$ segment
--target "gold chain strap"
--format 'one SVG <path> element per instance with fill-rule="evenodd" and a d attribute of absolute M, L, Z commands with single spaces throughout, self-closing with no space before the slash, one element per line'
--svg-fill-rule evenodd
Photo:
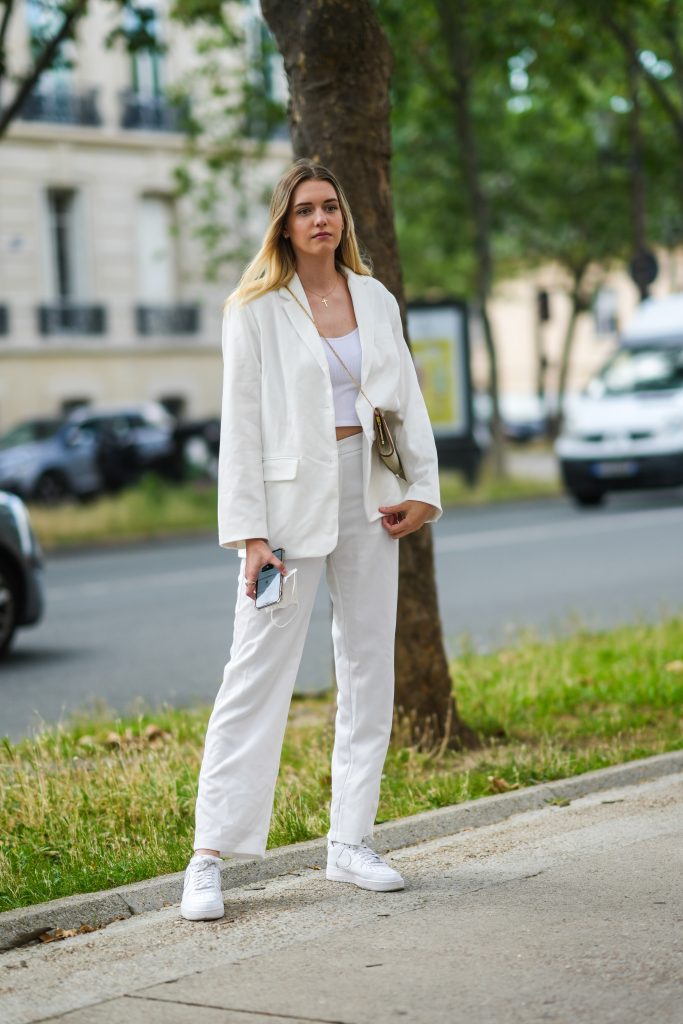
<path fill-rule="evenodd" d="M 370 405 L 374 412 L 375 408 L 373 404 L 365 393 L 361 385 L 350 371 L 340 356 L 327 338 L 323 335 L 314 319 L 295 294 L 291 290 L 287 285 L 286 289 L 295 300 L 306 315 L 313 324 L 320 337 L 325 341 L 335 356 L 359 390 L 359 391 Z"/>

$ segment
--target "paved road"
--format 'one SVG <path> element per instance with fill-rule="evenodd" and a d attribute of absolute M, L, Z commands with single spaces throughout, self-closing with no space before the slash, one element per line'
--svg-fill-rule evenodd
<path fill-rule="evenodd" d="M 47 567 L 48 614 L 38 629 L 22 631 L 14 651 L 0 670 L 0 732 L 17 738 L 42 721 L 53 721 L 96 697 L 122 711 L 140 696 L 154 705 L 166 700 L 178 705 L 214 700 L 230 645 L 238 556 L 218 548 L 213 537 L 52 558 Z M 509 642 L 520 628 L 534 627 L 544 634 L 565 631 L 580 623 L 593 630 L 642 618 L 650 621 L 683 609 L 683 494 L 677 493 L 614 498 L 604 510 L 578 511 L 563 499 L 447 512 L 434 530 L 442 621 L 449 651 L 455 653 L 465 632 L 479 650 Z M 300 690 L 322 689 L 331 683 L 332 659 L 329 632 L 329 598 L 321 585 L 297 685 Z"/>
<path fill-rule="evenodd" d="M 48 1019 L 69 1024 L 362 1024 L 460 1024 L 680 1024 L 683 987 L 681 872 L 683 866 L 683 773 L 511 817 L 507 821 L 399 850 L 390 857 L 407 880 L 406 891 L 379 895 L 328 881 L 313 869 L 227 892 L 225 919 L 207 924 L 180 920 L 177 907 L 133 917 L 100 930 L 46 946 L 34 945 L 8 952 L 0 958 L 0 1015 L 6 1024 L 27 1024 Z"/>

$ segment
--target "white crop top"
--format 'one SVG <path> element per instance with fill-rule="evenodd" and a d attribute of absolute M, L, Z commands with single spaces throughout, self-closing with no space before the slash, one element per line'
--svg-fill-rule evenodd
<path fill-rule="evenodd" d="M 359 390 L 325 341 L 321 339 L 328 361 L 332 386 L 335 411 L 335 426 L 361 426 L 355 407 Z M 355 378 L 360 382 L 361 374 L 361 351 L 359 331 L 357 327 L 345 336 L 334 338 L 330 337 L 329 341 Z"/>

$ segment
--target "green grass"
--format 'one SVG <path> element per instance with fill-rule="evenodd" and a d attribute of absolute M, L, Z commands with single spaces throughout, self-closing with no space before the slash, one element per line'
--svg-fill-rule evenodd
<path fill-rule="evenodd" d="M 30 507 L 31 518 L 36 533 L 45 550 L 84 544 L 106 544 L 135 539 L 152 539 L 187 532 L 215 530 L 217 518 L 217 494 L 215 485 L 195 483 L 175 484 L 167 482 L 153 474 L 147 474 L 137 485 L 112 496 L 103 496 L 83 505 L 68 504 L 48 508 L 36 505 Z"/>
<path fill-rule="evenodd" d="M 216 531 L 217 493 L 215 484 L 195 483 L 171 484 L 150 473 L 137 485 L 114 496 L 105 496 L 85 505 L 69 504 L 52 508 L 31 505 L 32 524 L 45 550 L 87 544 L 109 544 L 129 540 L 152 539 L 193 532 Z M 536 498 L 560 494 L 559 484 L 518 478 L 495 480 L 487 470 L 475 488 L 469 488 L 459 473 L 444 470 L 441 474 L 442 501 L 444 505 L 478 504 L 510 500 Z"/>
<path fill-rule="evenodd" d="M 386 820 L 478 797 L 513 786 L 527 786 L 683 746 L 680 711 L 683 707 L 683 618 L 651 626 L 642 625 L 597 635 L 582 634 L 545 644 L 527 636 L 514 647 L 486 656 L 466 651 L 451 667 L 461 714 L 482 738 L 481 750 L 422 753 L 400 741 L 404 730 L 398 722 L 385 766 L 378 820 Z M 191 850 L 196 782 L 209 708 L 166 710 L 117 718 L 92 712 L 17 744 L 0 742 L 0 910 L 76 893 L 97 890 L 183 869 Z M 326 830 L 334 711 L 331 695 L 293 701 L 278 781 L 269 845 L 275 846 L 323 835 Z"/>
<path fill-rule="evenodd" d="M 489 468 L 484 468 L 476 487 L 469 487 L 460 473 L 444 469 L 440 473 L 440 482 L 442 506 L 477 505 L 508 501 L 525 500 L 557 496 L 563 492 L 559 479 L 549 481 L 513 476 L 496 479 Z"/>

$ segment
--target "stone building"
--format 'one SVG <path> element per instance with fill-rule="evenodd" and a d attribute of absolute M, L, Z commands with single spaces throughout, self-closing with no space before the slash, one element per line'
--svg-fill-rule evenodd
<path fill-rule="evenodd" d="M 70 55 L 74 67 L 47 72 L 0 144 L 0 432 L 25 416 L 54 414 L 80 404 L 160 399 L 172 410 L 188 416 L 216 414 L 220 399 L 220 325 L 222 302 L 235 281 L 227 276 L 212 285 L 203 278 L 204 256 L 194 230 L 197 216 L 190 201 L 174 199 L 174 170 L 182 162 L 184 138 L 178 109 L 169 101 L 166 90 L 196 66 L 195 34 L 166 18 L 167 0 L 156 3 L 158 31 L 168 46 L 164 55 L 144 52 L 133 57 L 121 46 L 103 46 L 119 9 L 116 4 L 93 0 Z M 8 31 L 12 72 L 22 71 L 28 61 L 33 19 L 39 16 L 39 5 L 29 0 L 16 4 Z M 291 159 L 288 141 L 275 139 L 270 146 L 270 172 L 273 177 Z M 256 10 L 247 8 L 245 16 L 256 19 Z"/>
<path fill-rule="evenodd" d="M 174 171 L 182 161 L 184 141 L 178 109 L 171 104 L 166 91 L 197 67 L 196 33 L 167 18 L 169 0 L 144 0 L 156 9 L 155 29 L 167 45 L 163 56 L 143 51 L 132 58 L 122 46 L 104 47 L 119 7 L 106 0 L 92 0 L 66 67 L 47 73 L 0 144 L 0 433 L 27 416 L 52 415 L 82 403 L 101 404 L 159 399 L 175 412 L 189 417 L 216 414 L 220 403 L 220 322 L 223 299 L 235 282 L 236 271 L 211 284 L 204 275 L 204 254 L 195 232 L 195 213 L 191 201 L 174 199 Z M 534 393 L 537 348 L 540 343 L 549 362 L 552 388 L 569 306 L 552 267 L 499 285 L 491 313 L 500 344 L 501 389 L 510 394 Z M 636 290 L 623 272 L 608 278 L 598 314 L 580 318 L 570 387 L 578 386 L 614 346 L 616 325 L 625 323 L 636 303 Z M 9 26 L 10 72 L 21 72 L 28 63 L 32 34 L 45 7 L 34 0 L 16 2 Z M 287 138 L 273 139 L 262 168 L 263 184 L 272 181 L 292 156 Z M 681 288 L 677 263 L 667 259 L 654 292 Z M 485 352 L 473 331 L 473 376 L 482 387 L 486 378 Z M 538 326 L 537 290 L 550 294 L 550 320 Z M 281 66 L 276 65 L 272 79 L 274 92 L 282 98 L 286 87 Z M 257 0 L 244 7 L 244 14 L 259 31 Z M 253 237 L 258 239 L 265 212 L 254 210 Z M 226 215 L 225 231 L 233 230 Z"/>

